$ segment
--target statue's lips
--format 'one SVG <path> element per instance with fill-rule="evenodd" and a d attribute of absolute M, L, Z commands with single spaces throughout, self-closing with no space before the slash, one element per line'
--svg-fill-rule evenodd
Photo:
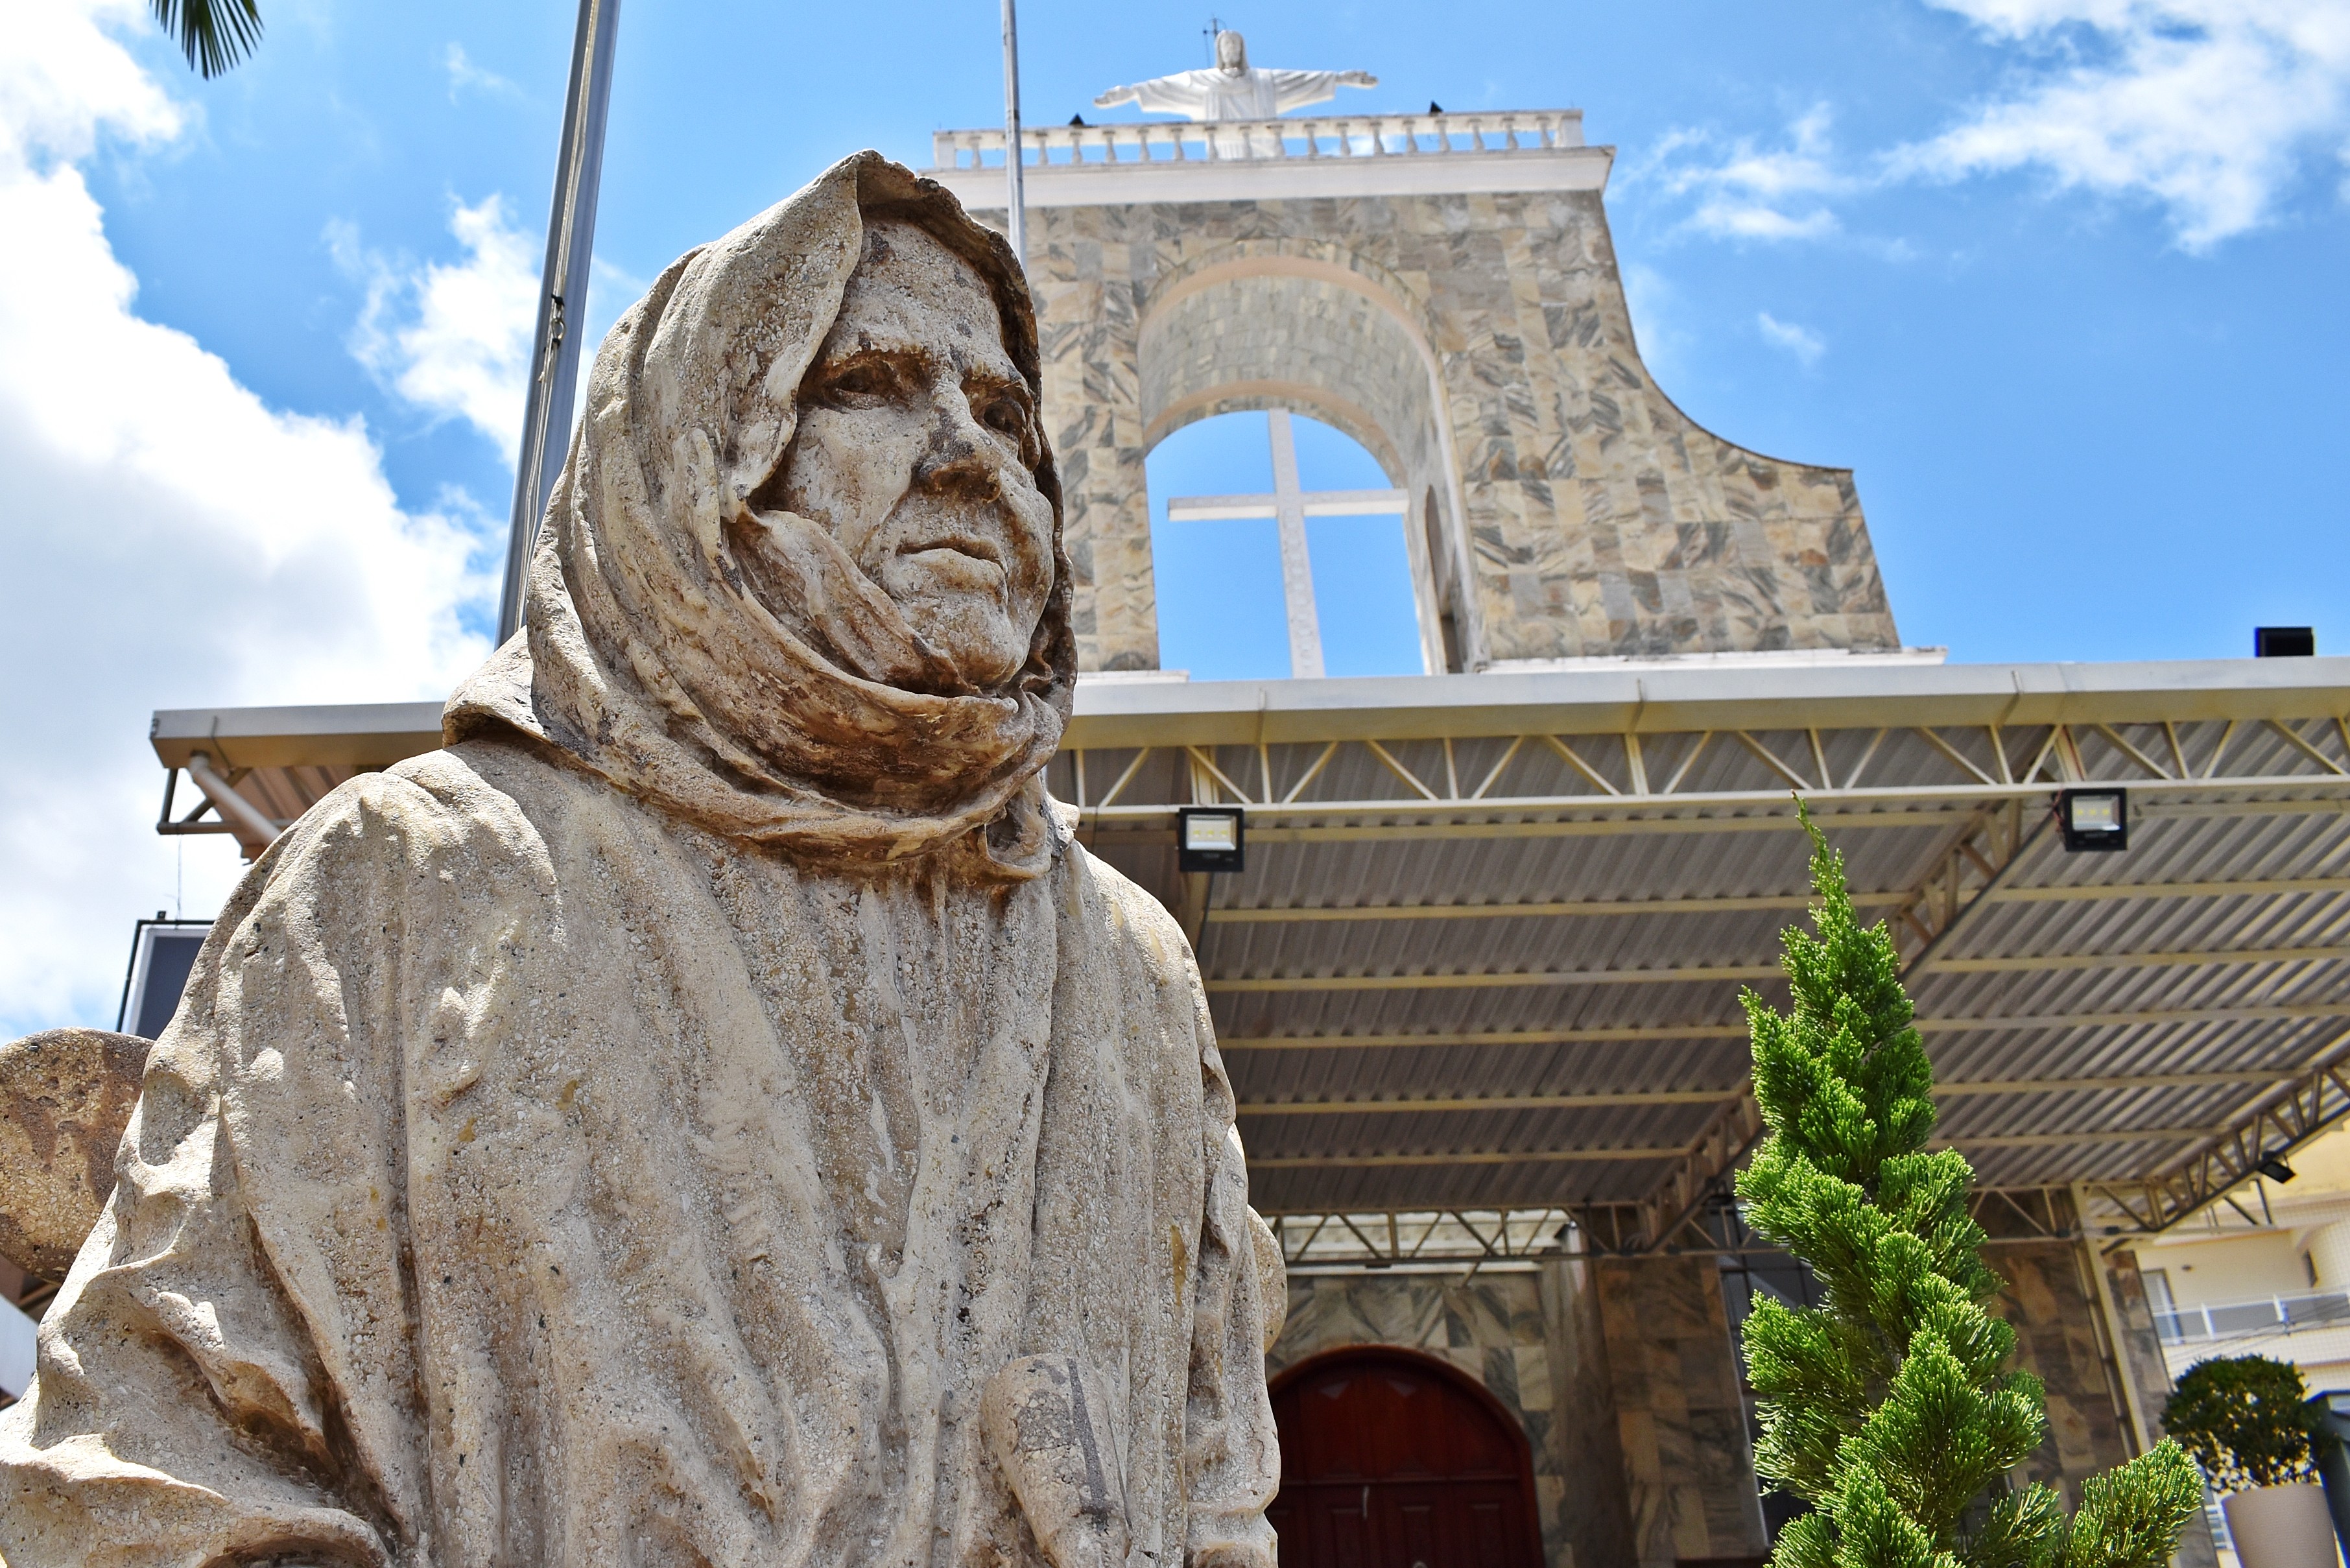
<path fill-rule="evenodd" d="M 972 573 L 978 566 L 986 570 L 979 575 L 991 584 L 1002 583 L 1005 577 L 1002 549 L 995 542 L 971 535 L 959 535 L 916 541 L 901 545 L 898 553 L 900 557 L 916 559 L 930 558 L 925 564 L 957 576 Z"/>

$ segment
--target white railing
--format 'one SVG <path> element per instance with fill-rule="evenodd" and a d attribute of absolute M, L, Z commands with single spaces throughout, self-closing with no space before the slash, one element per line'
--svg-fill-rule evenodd
<path fill-rule="evenodd" d="M 2271 1296 L 2249 1301 L 2158 1309 L 2153 1314 L 2158 1335 L 2168 1345 L 2292 1334 L 2320 1327 L 2335 1328 L 2350 1325 L 2350 1293 L 2336 1292 Z"/>
<path fill-rule="evenodd" d="M 1189 122 L 1171 121 L 1024 128 L 1022 144 L 1027 167 L 1140 165 L 1218 161 L 1441 156 L 1471 153 L 1545 155 L 1584 146 L 1580 109 L 1315 117 L 1261 121 Z M 1003 167 L 1005 133 L 999 128 L 934 131 L 934 167 L 943 170 Z"/>

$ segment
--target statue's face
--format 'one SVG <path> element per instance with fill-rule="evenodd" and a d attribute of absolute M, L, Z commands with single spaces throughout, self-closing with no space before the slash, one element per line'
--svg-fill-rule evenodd
<path fill-rule="evenodd" d="M 1236 31 L 1226 30 L 1218 33 L 1215 43 L 1218 64 L 1221 68 L 1228 73 L 1237 73 L 1246 68 L 1244 40 Z"/>
<path fill-rule="evenodd" d="M 864 256 L 849 281 L 839 315 L 801 387 L 798 424 L 778 476 L 782 505 L 821 524 L 899 607 L 910 626 L 974 688 L 1000 685 L 1021 669 L 1054 581 L 1052 505 L 1035 482 L 1043 450 L 1032 396 L 1003 343 L 999 307 L 976 270 L 920 228 L 898 221 L 868 225 Z"/>

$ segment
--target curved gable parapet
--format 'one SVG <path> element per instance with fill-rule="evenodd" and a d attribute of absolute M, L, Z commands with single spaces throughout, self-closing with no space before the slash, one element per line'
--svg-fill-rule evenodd
<path fill-rule="evenodd" d="M 1809 649 L 1892 649 L 1899 645 L 1850 471 L 1789 462 L 1742 448 L 1697 424 L 1662 393 L 1638 355 L 1601 197 L 1597 192 L 1500 196 L 1463 202 L 1461 229 L 1446 236 L 1449 267 L 1430 270 L 1431 308 L 1443 323 L 1447 382 L 1467 481 L 1466 508 L 1488 660 Z"/>
<path fill-rule="evenodd" d="M 1082 659 L 1087 669 L 1149 668 L 1158 661 L 1144 454 L 1190 421 L 1239 409 L 1285 407 L 1334 424 L 1365 445 L 1413 499 L 1409 545 L 1431 670 L 1523 660 L 1805 649 L 1889 650 L 1900 647 L 1850 471 L 1786 462 L 1742 448 L 1691 421 L 1653 381 L 1636 344 L 1599 189 L 1054 205 L 1030 211 L 1031 280 L 1040 305 L 1047 418 L 1068 491 Z"/>

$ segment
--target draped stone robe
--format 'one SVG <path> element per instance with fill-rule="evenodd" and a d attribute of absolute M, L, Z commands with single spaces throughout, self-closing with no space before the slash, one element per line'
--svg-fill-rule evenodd
<path fill-rule="evenodd" d="M 694 828 L 517 737 L 475 739 L 340 787 L 261 859 L 221 919 L 149 1070 L 110 1207 L 43 1324 L 36 1391 L 0 1419 L 0 1557 L 18 1568 L 72 1563 L 952 1564 L 1045 1560 L 979 1428 L 985 1385 L 1017 1356 L 1067 1356 L 1130 1539 L 1129 1568 L 1215 1556 L 1269 1565 L 1276 1450 L 1261 1358 L 1269 1303 L 1255 1267 L 1232 1101 L 1183 937 L 1159 905 L 1053 826 L 1050 867 L 1024 882 L 962 878 L 939 856 L 888 870 L 822 870 Z"/>
<path fill-rule="evenodd" d="M 1232 1104 L 1187 945 L 1163 909 L 1076 845 L 1043 792 L 1076 680 L 1058 481 L 1045 443 L 1020 458 L 1055 517 L 1055 579 L 1019 672 L 990 690 L 966 690 L 825 524 L 760 499 L 792 447 L 802 380 L 839 314 L 873 217 L 916 224 L 975 271 L 1032 399 L 1041 383 L 1032 306 L 1015 257 L 934 184 L 867 152 L 666 270 L 605 341 L 530 573 L 527 625 L 452 698 L 443 751 L 341 786 L 265 853 L 213 929 L 118 1156 L 116 1194 L 44 1323 L 35 1391 L 0 1418 L 0 1556 L 13 1568 L 323 1563 L 431 1568 L 863 1568 L 1270 1565 L 1277 1450 L 1262 1364 L 1278 1254 L 1261 1281 Z"/>

